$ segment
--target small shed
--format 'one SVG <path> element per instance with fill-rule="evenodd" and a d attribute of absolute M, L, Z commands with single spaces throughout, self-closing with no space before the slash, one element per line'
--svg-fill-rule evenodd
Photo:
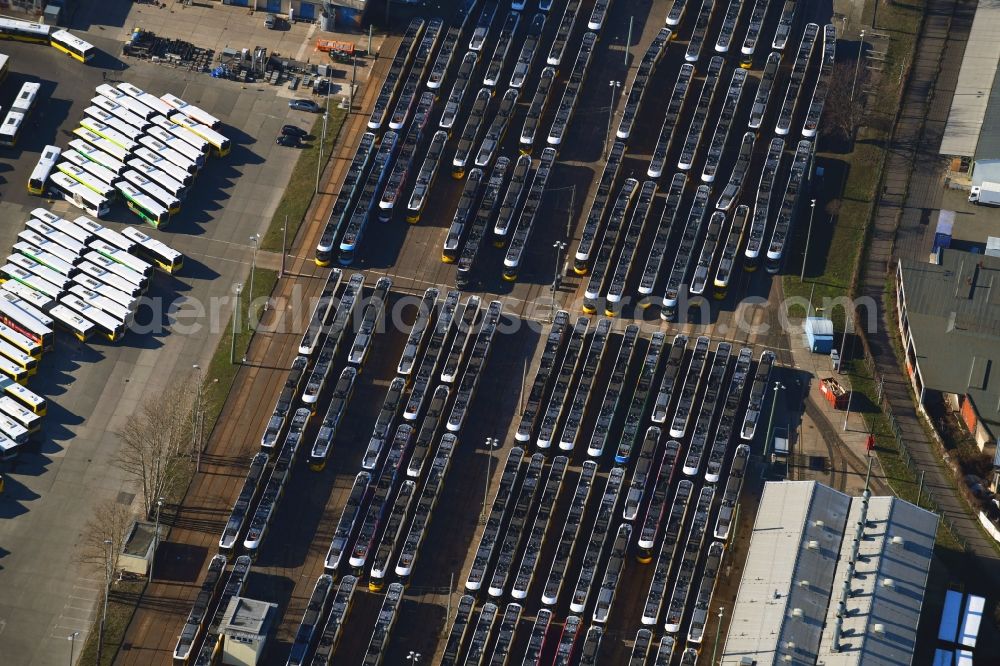
<path fill-rule="evenodd" d="M 808 346 L 813 353 L 829 354 L 833 346 L 833 324 L 830 319 L 818 317 L 807 317 L 805 321 L 805 330 Z"/>
<path fill-rule="evenodd" d="M 155 536 L 156 525 L 147 522 L 135 521 L 132 526 L 125 541 L 119 561 L 119 569 L 140 576 L 148 575 L 149 566 L 157 540 Z"/>

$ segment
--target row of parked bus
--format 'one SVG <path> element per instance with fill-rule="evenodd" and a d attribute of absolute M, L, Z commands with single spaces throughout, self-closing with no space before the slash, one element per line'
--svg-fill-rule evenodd
<path fill-rule="evenodd" d="M 28 192 L 41 195 L 51 187 L 70 203 L 97 218 L 107 216 L 113 201 L 120 197 L 131 211 L 154 228 L 165 225 L 180 208 L 194 177 L 203 166 L 207 155 L 225 156 L 231 149 L 231 141 L 217 131 L 221 124 L 215 117 L 171 94 L 157 97 L 126 82 L 115 86 L 100 84 L 66 149 L 46 146 L 28 181 Z"/>
<path fill-rule="evenodd" d="M 93 58 L 97 51 L 95 47 L 66 30 L 44 24 L 4 17 L 0 17 L 0 39 L 4 39 L 35 43 L 46 44 L 81 62 L 88 62 Z"/>
<path fill-rule="evenodd" d="M 31 214 L 0 270 L 0 364 L 6 395 L 0 397 L 0 432 L 7 438 L 0 440 L 3 456 L 11 457 L 29 436 L 39 431 L 46 408 L 45 400 L 22 386 L 35 373 L 42 354 L 54 346 L 54 328 L 63 328 L 84 342 L 97 332 L 114 343 L 123 336 L 132 322 L 139 298 L 147 288 L 155 266 L 172 272 L 182 265 L 182 255 L 133 228 L 118 232 L 83 216 L 70 221 L 38 207 Z"/>

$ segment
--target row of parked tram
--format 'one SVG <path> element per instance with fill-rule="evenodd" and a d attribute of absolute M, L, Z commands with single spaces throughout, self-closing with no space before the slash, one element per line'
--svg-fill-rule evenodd
<path fill-rule="evenodd" d="M 668 12 L 667 24 L 650 44 L 636 71 L 605 168 L 590 203 L 573 265 L 575 273 L 590 276 L 582 309 L 589 314 L 603 306 L 608 316 L 617 315 L 623 296 L 642 307 L 659 303 L 661 318 L 673 320 L 684 295 L 725 297 L 737 264 L 753 271 L 762 261 L 770 274 L 781 271 L 797 210 L 809 181 L 815 139 L 836 52 L 836 31 L 832 25 L 805 24 L 795 50 L 796 2 L 783 3 L 757 92 L 747 92 L 747 70 L 752 68 L 771 8 L 768 0 L 757 0 L 747 16 L 739 3 L 729 3 L 720 23 L 712 18 L 721 3 L 676 0 Z M 645 106 L 643 94 L 672 38 L 686 38 L 685 56 L 664 108 L 657 103 L 657 121 L 663 124 L 653 146 L 638 145 L 633 128 Z M 675 156 L 676 171 L 670 183 L 675 199 L 667 202 L 659 221 L 645 209 L 634 178 L 619 179 L 620 164 L 629 152 L 645 153 L 649 152 L 648 177 L 657 180 L 668 172 Z M 757 192 L 750 207 L 741 202 L 756 143 L 766 147 L 770 144 L 758 140 L 764 124 L 771 121 L 779 142 L 771 142 Z M 784 140 L 797 118 L 805 118 L 791 167 L 783 168 Z M 644 262 L 635 267 L 636 238 L 655 238 Z M 747 34 L 739 56 L 728 56 L 735 32 L 746 20 Z M 782 89 L 781 59 L 785 51 L 792 51 L 792 68 Z M 692 194 L 683 176 L 697 167 L 701 183 Z M 821 41 L 822 53 L 811 94 L 806 89 Z M 738 136 L 742 121 L 749 130 L 736 145 L 729 137 Z M 719 25 L 714 50 L 707 47 L 716 36 L 707 34 L 713 25 Z M 672 264 L 661 259 L 676 244 Z M 776 189 L 783 193 L 780 204 L 772 203 Z M 720 171 L 727 164 L 733 165 L 727 179 Z M 640 283 L 634 292 L 629 287 L 634 279 Z M 685 208 L 678 214 L 680 197 Z M 654 295 L 661 288 L 662 300 Z"/>
<path fill-rule="evenodd" d="M 398 376 L 391 382 L 347 502 L 338 521 L 325 560 L 326 573 L 317 582 L 293 644 L 289 663 L 302 664 L 314 650 L 319 663 L 331 663 L 358 581 L 366 579 L 370 590 L 379 591 L 395 577 L 387 592 L 396 602 L 386 601 L 364 663 L 379 663 L 402 596 L 402 586 L 412 573 L 467 416 L 488 363 L 492 342 L 503 312 L 499 300 L 481 307 L 478 296 L 461 301 L 459 292 L 451 291 L 442 299 L 437 289 L 426 290 L 397 366 Z M 321 293 L 269 420 L 219 542 L 220 555 L 212 566 L 225 568 L 225 558 L 242 552 L 240 559 L 250 561 L 268 544 L 267 534 L 277 527 L 279 505 L 290 484 L 297 483 L 297 458 L 306 457 L 309 468 L 321 471 L 337 443 L 337 432 L 349 409 L 357 378 L 364 370 L 391 288 L 391 280 L 381 277 L 367 294 L 362 273 L 346 278 L 339 269 L 333 269 Z M 218 624 L 204 610 L 191 615 L 174 653 L 176 662 L 190 663 L 217 650 Z M 199 609 L 215 602 L 215 586 Z M 321 413 L 325 416 L 317 428 L 313 417 Z"/>
<path fill-rule="evenodd" d="M 774 360 L 773 352 L 763 351 L 754 365 L 751 348 L 736 350 L 728 343 L 678 335 L 668 344 L 662 332 L 644 340 L 633 325 L 619 335 L 611 334 L 607 318 L 592 326 L 585 316 L 572 323 L 567 312 L 559 311 L 544 340 L 541 359 L 518 424 L 517 445 L 508 452 L 493 501 L 464 585 L 466 591 L 446 641 L 443 663 L 507 663 L 518 628 L 525 631 L 535 609 L 523 663 L 548 663 L 557 654 L 584 663 L 596 663 L 602 637 L 614 613 L 618 588 L 629 584 L 630 560 L 655 566 L 640 622 L 649 627 L 638 639 L 632 656 L 641 664 L 653 648 L 652 628 L 663 628 L 656 663 L 672 663 L 675 651 L 690 661 L 702 643 L 711 601 L 733 522 L 758 418 Z M 588 457 L 577 470 L 569 466 L 574 430 L 583 419 L 612 420 L 625 410 L 635 425 L 622 433 L 613 465 L 602 472 L 603 443 L 587 448 Z M 627 401 L 614 377 L 631 376 L 641 358 L 640 381 Z M 610 374 L 602 399 L 593 379 Z M 557 456 L 545 456 L 559 442 Z M 533 441 L 538 453 L 527 453 Z"/>

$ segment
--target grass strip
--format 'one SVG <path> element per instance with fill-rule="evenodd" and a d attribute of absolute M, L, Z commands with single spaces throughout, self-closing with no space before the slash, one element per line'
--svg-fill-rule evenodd
<path fill-rule="evenodd" d="M 315 193 L 317 164 L 320 159 L 320 136 L 323 126 L 322 116 L 318 115 L 310 133 L 315 139 L 300 149 L 300 153 L 293 169 L 287 186 L 261 242 L 261 249 L 274 252 L 280 252 L 283 238 L 282 228 L 288 219 L 287 242 L 291 244 L 304 220 Z M 330 110 L 323 146 L 322 164 L 329 159 L 347 115 L 347 110 L 337 107 Z"/>

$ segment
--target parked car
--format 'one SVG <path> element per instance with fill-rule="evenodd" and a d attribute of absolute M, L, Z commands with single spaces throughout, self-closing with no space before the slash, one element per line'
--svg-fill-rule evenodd
<path fill-rule="evenodd" d="M 299 139 L 305 139 L 308 135 L 308 131 L 295 125 L 286 124 L 281 129 L 281 134 L 298 138 Z"/>
<path fill-rule="evenodd" d="M 311 100 L 294 99 L 289 101 L 289 107 L 295 110 L 305 111 L 315 113 L 321 112 L 322 108 L 318 103 Z"/>
<path fill-rule="evenodd" d="M 276 139 L 276 144 L 286 147 L 299 147 L 300 144 L 298 136 L 284 134 L 280 134 Z"/>
<path fill-rule="evenodd" d="M 265 18 L 265 27 L 272 30 L 277 29 L 279 24 L 279 18 L 276 14 L 270 13 Z"/>

